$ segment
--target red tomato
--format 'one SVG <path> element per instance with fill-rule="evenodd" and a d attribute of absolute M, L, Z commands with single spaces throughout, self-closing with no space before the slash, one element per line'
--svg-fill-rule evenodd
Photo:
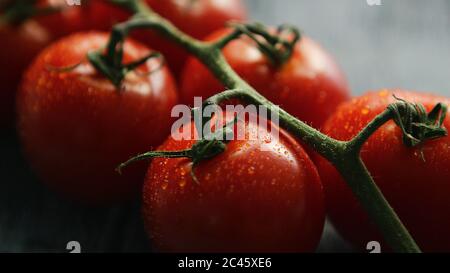
<path fill-rule="evenodd" d="M 362 159 L 370 171 L 375 181 L 419 245 L 425 251 L 450 251 L 450 236 L 448 232 L 450 228 L 450 185 L 447 180 L 450 175 L 450 137 L 445 137 L 427 142 L 415 148 L 409 148 L 403 144 L 401 129 L 391 120 L 379 129 L 362 148 Z M 336 112 L 326 123 L 323 131 L 332 137 L 342 140 L 349 140 L 355 135 L 378 114 L 385 110 L 389 104 L 395 102 L 393 94 L 408 101 L 422 103 L 429 112 L 438 102 L 449 103 L 449 99 L 426 94 L 421 94 L 396 90 L 383 90 L 378 92 L 372 92 L 362 96 L 340 106 Z M 364 246 L 371 240 L 381 240 L 380 236 L 343 180 L 335 169 L 323 159 L 319 159 L 317 165 L 325 188 L 328 212 L 338 230 L 347 238 L 358 245 Z M 446 117 L 444 126 L 450 129 L 450 118 Z M 386 245 L 383 249 L 390 249 Z"/>
<path fill-rule="evenodd" d="M 38 16 L 30 18 L 23 23 L 4 25 L 0 25 L 0 40 L 2 41 L 3 49 L 0 53 L 0 81 L 3 87 L 0 93 L 1 110 L 0 115 L 0 128 L 10 127 L 14 118 L 14 100 L 16 95 L 16 91 L 24 70 L 31 62 L 34 57 L 45 47 L 57 38 L 82 30 L 99 29 L 105 30 L 109 29 L 119 16 L 119 10 L 104 1 L 91 1 L 78 6 L 69 7 L 65 0 L 40 0 L 36 5 L 41 8 L 50 7 L 61 7 L 63 10 L 44 16 Z M 120 18 L 127 18 L 122 14 Z"/>
<path fill-rule="evenodd" d="M 301 120 L 306 122 L 317 128 L 321 126 L 328 116 L 333 113 L 338 104 L 348 99 L 349 91 L 345 77 L 332 58 L 318 44 L 304 36 L 295 48 L 293 55 L 282 67 L 278 68 L 272 66 L 266 57 L 249 38 L 243 37 L 230 43 L 223 50 L 225 57 L 235 71 L 253 87 L 270 100 Z M 185 66 L 181 82 L 181 92 L 183 103 L 192 104 L 194 96 L 209 97 L 216 93 L 225 89 L 201 63 L 196 58 L 190 58 Z M 223 29 L 209 36 L 207 40 L 215 40 L 227 34 L 231 30 Z"/>
<path fill-rule="evenodd" d="M 166 137 L 170 130 L 171 120 L 170 115 L 171 109 L 177 102 L 175 83 L 167 68 L 146 75 L 160 64 L 155 60 L 149 61 L 135 72 L 129 73 L 123 82 L 125 90 L 118 90 L 109 80 L 98 74 L 86 59 L 87 53 L 105 46 L 109 38 L 107 33 L 90 32 L 72 35 L 53 44 L 40 54 L 25 75 L 18 97 L 18 129 L 27 158 L 42 180 L 57 191 L 73 199 L 87 203 L 106 203 L 129 198 L 139 191 L 145 172 L 145 166 L 141 165 L 129 170 L 122 177 L 114 171 L 117 165 L 131 156 L 160 144 Z M 124 51 L 124 62 L 128 63 L 149 54 L 149 50 L 136 42 L 127 41 Z M 69 72 L 55 71 L 52 67 L 67 67 L 80 64 Z"/>
<path fill-rule="evenodd" d="M 239 20 L 245 20 L 246 16 L 246 12 L 242 0 L 199 0 L 195 1 L 189 0 L 147 0 L 147 3 L 151 6 L 153 10 L 172 22 L 183 31 L 195 38 L 201 39 L 216 30 L 223 28 L 228 21 Z M 184 64 L 188 56 L 187 52 L 172 42 L 148 32 L 142 32 L 139 36 L 139 38 L 149 44 L 156 50 L 160 51 L 166 58 L 173 72 L 178 76 L 181 72 Z"/>
<path fill-rule="evenodd" d="M 83 7 L 87 7 L 86 3 L 81 3 L 84 5 L 76 6 L 69 6 L 66 2 L 66 0 L 39 0 L 36 5 L 41 8 L 52 7 L 61 9 L 57 11 L 44 16 L 36 16 L 29 19 L 34 20 L 38 22 L 44 27 L 51 33 L 53 39 L 62 37 L 69 34 L 73 32 L 80 31 L 85 29 L 86 22 L 83 17 L 83 13 L 82 11 Z"/>
<path fill-rule="evenodd" d="M 167 252 L 313 252 L 319 241 L 324 223 L 324 209 L 322 187 L 314 165 L 300 145 L 289 135 L 272 124 L 272 134 L 253 121 L 239 121 L 234 130 L 245 128 L 245 138 L 229 142 L 225 151 L 214 158 L 199 163 L 194 169 L 198 184 L 191 178 L 192 163 L 191 159 L 154 159 L 149 169 L 144 187 L 143 198 L 144 218 L 148 232 L 158 250 Z M 191 148 L 196 140 L 184 140 L 178 141 L 172 136 L 157 150 L 174 151 Z M 274 132 L 279 132 L 279 139 L 272 137 Z M 192 129 L 194 124 L 189 124 L 185 126 Z M 261 138 L 255 138 L 258 133 Z"/>
<path fill-rule="evenodd" d="M 125 10 L 117 5 L 111 4 L 109 0 L 96 0 L 94 1 L 89 1 L 85 4 L 83 4 L 82 9 L 83 16 L 85 23 L 84 30 L 99 30 L 110 31 L 113 25 L 127 20 L 131 15 Z"/>

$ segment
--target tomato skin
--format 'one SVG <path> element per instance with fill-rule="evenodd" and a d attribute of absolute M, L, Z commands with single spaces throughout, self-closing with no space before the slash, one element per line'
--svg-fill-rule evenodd
<path fill-rule="evenodd" d="M 279 140 L 266 141 L 248 137 L 259 130 L 261 139 L 269 139 L 267 130 L 259 128 L 257 124 L 247 121 L 246 126 L 248 133 L 244 140 L 234 140 L 229 143 L 225 152 L 212 159 L 200 163 L 194 170 L 199 183 L 193 181 L 190 173 L 192 164 L 190 159 L 154 159 L 148 171 L 143 193 L 143 208 L 147 231 L 157 249 L 164 252 L 313 252 L 319 241 L 324 223 L 324 209 L 322 187 L 314 165 L 300 145 L 289 135 L 281 129 Z M 172 136 L 157 150 L 173 151 L 190 148 L 196 141 L 192 140 L 176 141 Z M 245 126 L 241 120 L 237 126 Z M 263 144 L 267 150 L 262 151 Z"/>
<path fill-rule="evenodd" d="M 450 136 L 427 142 L 418 148 L 408 148 L 403 144 L 401 129 L 391 120 L 378 130 L 363 147 L 361 155 L 364 162 L 385 196 L 415 239 L 421 249 L 428 252 L 443 251 L 450 252 L 450 237 L 448 233 L 450 226 L 450 201 L 450 186 L 447 182 L 450 175 L 450 169 L 448 163 L 450 159 Z M 344 237 L 359 246 L 363 247 L 370 241 L 375 240 L 382 241 L 379 233 L 369 219 L 337 171 L 327 162 L 323 159 L 318 159 L 316 163 L 325 189 L 328 212 L 334 224 Z M 385 110 L 388 104 L 395 102 L 392 94 L 412 102 L 422 103 L 429 112 L 438 102 L 449 103 L 449 99 L 441 97 L 398 90 L 382 90 L 377 92 L 371 92 L 342 105 L 326 123 L 323 129 L 324 133 L 340 140 L 349 140 L 354 136 L 370 121 L 378 114 Z M 446 117 L 444 124 L 446 128 L 450 128 L 450 118 Z M 425 162 L 421 157 L 423 151 Z M 390 248 L 385 244 L 384 250 Z"/>
<path fill-rule="evenodd" d="M 321 126 L 328 116 L 333 113 L 337 105 L 349 98 L 349 90 L 345 77 L 332 58 L 316 43 L 307 37 L 303 37 L 296 47 L 293 55 L 290 60 L 278 69 L 272 66 L 264 55 L 259 51 L 254 43 L 247 38 L 243 37 L 228 44 L 223 51 L 225 57 L 235 71 L 252 86 L 267 98 L 301 120 L 306 122 L 317 128 Z M 181 81 L 181 91 L 182 101 L 187 104 L 192 104 L 195 96 L 206 98 L 227 89 L 217 81 L 204 65 L 194 58 L 190 58 L 185 66 Z M 206 40 L 211 41 L 222 37 L 231 30 L 223 29 L 210 35 Z"/>
<path fill-rule="evenodd" d="M 245 8 L 242 0 L 199 0 L 195 1 L 189 0 L 167 0 L 163 1 L 157 0 L 147 0 L 147 2 L 153 10 L 170 21 L 176 26 L 186 33 L 197 39 L 202 39 L 214 31 L 222 28 L 230 21 L 240 21 L 245 20 L 247 16 Z M 178 76 L 181 72 L 188 56 L 187 52 L 172 42 L 154 33 L 144 31 L 138 35 L 139 39 L 162 53 L 166 58 L 174 74 Z"/>
<path fill-rule="evenodd" d="M 145 164 L 129 167 L 122 176 L 115 172 L 116 166 L 130 157 L 160 144 L 170 131 L 171 120 L 170 113 L 177 100 L 175 83 L 167 68 L 163 68 L 149 75 L 143 74 L 154 69 L 158 66 L 156 59 L 138 68 L 141 75 L 129 73 L 123 83 L 125 90 L 120 91 L 107 79 L 97 73 L 85 57 L 88 52 L 105 46 L 109 38 L 109 33 L 90 32 L 71 35 L 55 43 L 42 52 L 26 73 L 18 97 L 18 129 L 27 158 L 42 180 L 52 188 L 70 198 L 80 202 L 92 204 L 107 204 L 128 199 L 135 195 L 141 186 L 145 173 Z M 133 41 L 127 41 L 125 48 L 124 63 L 141 58 L 150 52 L 147 48 Z M 51 67 L 67 67 L 80 63 L 75 69 L 69 72 L 53 71 Z"/>
<path fill-rule="evenodd" d="M 131 16 L 127 11 L 120 7 L 116 5 L 110 3 L 109 0 L 97 0 L 95 1 L 90 1 L 82 6 L 82 15 L 84 19 L 85 23 L 84 30 L 95 30 L 110 31 L 115 24 L 125 21 Z"/>

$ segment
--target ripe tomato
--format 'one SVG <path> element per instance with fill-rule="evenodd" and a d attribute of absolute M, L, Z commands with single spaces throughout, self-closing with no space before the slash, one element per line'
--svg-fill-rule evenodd
<path fill-rule="evenodd" d="M 124 176 L 118 175 L 114 170 L 117 165 L 131 156 L 160 144 L 168 135 L 171 123 L 170 113 L 177 100 L 175 82 L 166 67 L 146 75 L 160 65 L 157 60 L 151 60 L 134 72 L 128 74 L 124 81 L 124 90 L 119 90 L 107 79 L 95 71 L 93 67 L 86 59 L 87 53 L 105 46 L 109 38 L 107 33 L 90 32 L 72 35 L 57 42 L 43 51 L 28 70 L 25 76 L 18 95 L 18 129 L 26 155 L 32 166 L 44 182 L 57 191 L 73 199 L 87 203 L 106 203 L 126 199 L 136 193 L 142 184 L 146 167 L 142 165 L 126 171 Z M 128 63 L 143 57 L 150 52 L 147 48 L 136 42 L 127 41 L 124 51 L 124 62 Z M 67 67 L 79 64 L 69 72 L 55 71 L 52 67 Z"/>
<path fill-rule="evenodd" d="M 267 98 L 301 120 L 306 122 L 317 128 L 321 126 L 328 116 L 332 114 L 338 104 L 348 99 L 349 91 L 345 77 L 332 58 L 316 43 L 305 36 L 296 46 L 292 57 L 280 68 L 273 67 L 268 60 L 248 37 L 243 37 L 229 43 L 223 50 L 226 59 L 241 77 Z M 194 96 L 209 97 L 216 93 L 225 89 L 201 63 L 196 58 L 190 58 L 185 66 L 181 81 L 181 92 L 183 103 L 192 104 Z M 229 29 L 222 29 L 209 36 L 207 40 L 215 40 L 229 33 Z"/>
<path fill-rule="evenodd" d="M 409 148 L 403 144 L 401 129 L 392 120 L 379 129 L 368 141 L 364 146 L 361 154 L 364 162 L 371 173 L 375 181 L 423 251 L 450 251 L 450 236 L 448 232 L 450 228 L 450 185 L 447 181 L 450 176 L 450 137 L 445 137 L 427 142 L 415 148 Z M 347 238 L 358 245 L 362 246 L 373 240 L 380 240 L 380 236 L 339 174 L 330 164 L 323 159 L 319 159 L 317 164 L 325 189 L 328 212 L 338 230 Z M 349 140 L 354 136 L 370 121 L 378 114 L 385 110 L 387 106 L 395 101 L 393 94 L 408 101 L 422 103 L 429 112 L 437 102 L 450 103 L 448 99 L 427 94 L 421 94 L 396 90 L 384 90 L 377 92 L 372 92 L 362 96 L 340 106 L 336 112 L 326 123 L 323 131 L 332 137 L 342 140 Z M 450 129 L 450 118 L 446 117 L 444 127 Z"/>
<path fill-rule="evenodd" d="M 229 141 L 226 151 L 211 159 L 203 161 L 193 168 L 199 183 L 194 182 L 191 176 L 192 164 L 191 159 L 154 159 L 148 171 L 143 194 L 143 209 L 147 230 L 155 245 L 160 251 L 171 252 L 309 252 L 314 250 L 320 238 L 324 222 L 324 209 L 322 187 L 315 167 L 302 147 L 288 134 L 274 125 L 266 126 L 272 128 L 272 133 L 253 121 L 238 122 L 234 130 L 245 128 L 245 139 Z M 174 140 L 179 136 L 171 136 L 158 150 L 171 151 L 190 149 L 196 140 Z M 279 132 L 279 138 L 272 137 L 275 132 Z M 193 128 L 194 124 L 187 124 L 186 127 Z M 260 138 L 255 137 L 258 133 Z"/>
<path fill-rule="evenodd" d="M 0 81 L 3 87 L 0 93 L 1 110 L 0 115 L 0 128 L 10 127 L 14 119 L 14 101 L 16 94 L 16 90 L 25 69 L 31 62 L 34 57 L 45 47 L 56 39 L 74 32 L 85 30 L 95 29 L 108 30 L 117 18 L 124 18 L 125 15 L 119 15 L 119 10 L 104 1 L 90 1 L 79 6 L 68 7 L 65 0 L 41 0 L 36 2 L 36 6 L 40 8 L 53 7 L 60 7 L 62 10 L 48 15 L 32 17 L 21 23 L 15 24 L 6 24 L 0 25 L 0 40 L 2 41 L 3 49 L 0 53 Z"/>
<path fill-rule="evenodd" d="M 111 3 L 109 0 L 98 0 L 94 1 L 88 1 L 87 3 L 82 5 L 82 15 L 85 23 L 84 30 L 95 30 L 110 31 L 113 25 L 127 20 L 131 15 L 127 11 L 120 7 Z"/>
<path fill-rule="evenodd" d="M 189 0 L 147 0 L 147 2 L 152 9 L 173 23 L 183 31 L 195 38 L 201 39 L 216 30 L 223 28 L 228 21 L 237 20 L 245 20 L 246 16 L 246 12 L 242 0 L 199 0 L 195 1 Z M 143 32 L 139 34 L 140 40 L 144 41 L 163 54 L 166 58 L 171 68 L 175 75 L 179 75 L 188 56 L 187 52 L 172 42 L 158 36 L 153 33 Z"/>

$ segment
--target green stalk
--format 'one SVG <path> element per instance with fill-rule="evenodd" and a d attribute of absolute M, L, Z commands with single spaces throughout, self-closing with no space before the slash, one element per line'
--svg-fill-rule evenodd
<path fill-rule="evenodd" d="M 407 230 L 380 191 L 360 157 L 360 149 L 368 138 L 372 134 L 381 126 L 394 117 L 389 109 L 376 118 L 351 141 L 345 142 L 333 139 L 297 119 L 265 98 L 243 80 L 230 66 L 221 53 L 221 48 L 232 39 L 239 36 L 237 32 L 232 33 L 230 37 L 211 43 L 199 41 L 182 32 L 167 20 L 155 13 L 142 0 L 111 0 L 115 3 L 123 6 L 136 14 L 130 21 L 118 25 L 113 29 L 111 42 L 119 40 L 132 29 L 141 28 L 149 28 L 155 30 L 182 47 L 198 58 L 228 89 L 234 89 L 216 95 L 208 99 L 209 103 L 217 103 L 232 98 L 238 98 L 254 104 L 266 106 L 269 111 L 274 111 L 278 113 L 281 126 L 297 137 L 332 163 L 339 171 L 359 201 L 382 233 L 386 241 L 395 252 L 416 253 L 421 251 Z"/>

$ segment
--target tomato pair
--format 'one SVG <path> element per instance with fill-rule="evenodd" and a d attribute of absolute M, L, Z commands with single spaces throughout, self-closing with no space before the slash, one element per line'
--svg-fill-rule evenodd
<path fill-rule="evenodd" d="M 3 45 L 3 49 L 0 53 L 0 81 L 4 84 L 0 94 L 1 108 L 0 117 L 0 128 L 8 127 L 12 125 L 14 109 L 14 99 L 19 82 L 25 69 L 40 51 L 56 39 L 78 31 L 87 30 L 109 30 L 113 24 L 126 20 L 131 14 L 105 0 L 84 1 L 78 6 L 68 6 L 65 0 L 39 0 L 34 2 L 35 7 L 45 9 L 50 7 L 61 9 L 46 15 L 32 16 L 26 20 L 15 23 L 12 22 L 0 25 L 0 39 Z M 148 4 L 153 8 L 189 34 L 197 38 L 202 38 L 211 32 L 224 26 L 228 20 L 241 20 L 245 18 L 245 10 L 240 0 L 218 1 L 209 0 L 195 1 L 186 0 L 182 1 L 173 0 L 167 1 L 147 0 Z M 187 57 L 187 53 L 182 49 L 151 32 L 144 31 L 135 35 L 152 48 L 163 53 L 166 57 L 172 70 L 178 74 L 181 70 Z"/>

